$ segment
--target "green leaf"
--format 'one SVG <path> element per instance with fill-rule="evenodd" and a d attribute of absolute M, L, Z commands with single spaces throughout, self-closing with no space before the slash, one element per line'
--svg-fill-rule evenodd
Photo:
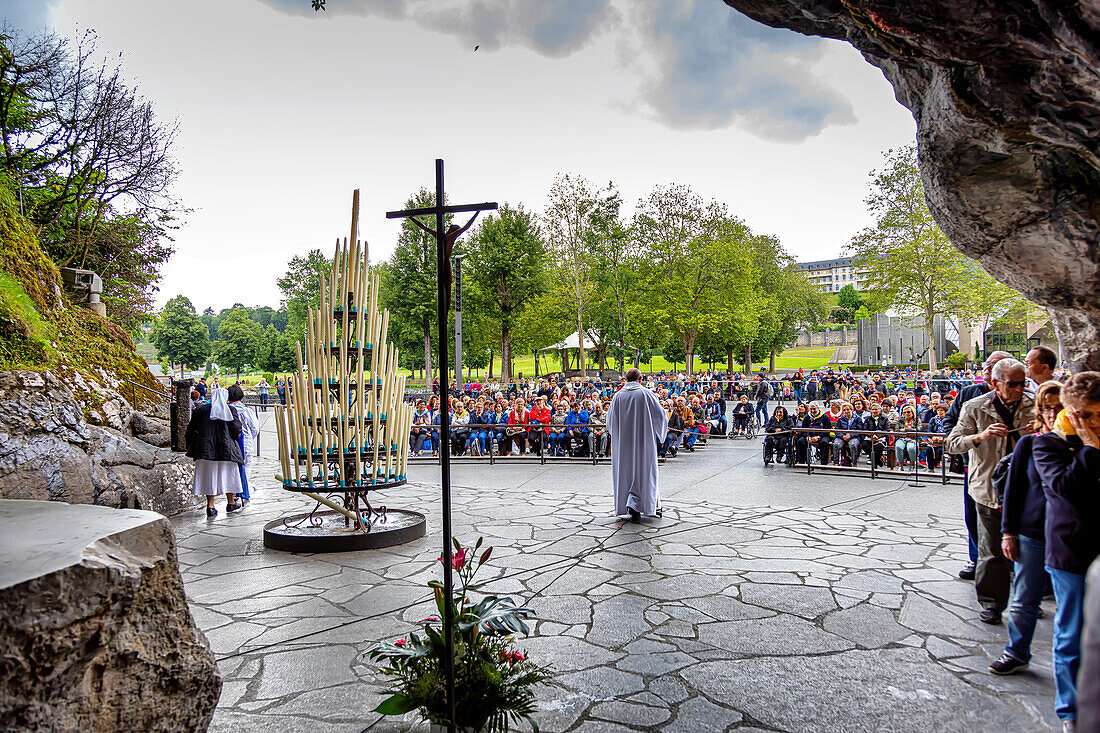
<path fill-rule="evenodd" d="M 395 694 L 381 703 L 375 708 L 374 712 L 385 715 L 402 715 L 413 710 L 417 707 L 410 698 L 400 694 Z"/>

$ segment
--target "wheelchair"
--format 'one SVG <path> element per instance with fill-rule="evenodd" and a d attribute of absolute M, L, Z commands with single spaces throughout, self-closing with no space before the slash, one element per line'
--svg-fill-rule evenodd
<path fill-rule="evenodd" d="M 768 434 L 765 434 L 761 443 L 762 459 L 766 467 L 774 463 L 788 465 L 792 465 L 793 454 L 795 447 L 790 435 L 787 435 L 786 449 L 779 459 L 779 446 L 773 451 L 772 460 L 768 460 L 767 440 Z"/>
<path fill-rule="evenodd" d="M 757 433 L 761 431 L 762 427 L 759 423 L 756 416 L 752 415 L 746 425 L 744 436 L 738 435 L 731 419 L 725 438 L 732 439 L 739 437 L 743 437 L 749 440 L 755 439 Z"/>

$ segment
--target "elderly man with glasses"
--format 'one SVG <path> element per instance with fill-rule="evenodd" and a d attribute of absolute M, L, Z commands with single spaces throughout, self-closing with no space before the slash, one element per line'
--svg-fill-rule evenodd
<path fill-rule="evenodd" d="M 975 588 L 982 611 L 979 619 L 986 624 L 999 624 L 1009 599 L 1012 564 L 1004 555 L 1001 548 L 1001 511 L 993 487 L 993 473 L 999 461 L 1012 452 L 1019 437 L 1032 432 L 1029 425 L 1033 412 L 1033 398 L 1025 392 L 1027 374 L 1025 365 L 1012 357 L 997 360 L 990 373 L 992 391 L 968 401 L 962 409 L 957 423 L 946 440 L 945 447 L 950 454 L 969 454 L 968 490 L 977 508 L 978 559 L 976 569 Z"/>

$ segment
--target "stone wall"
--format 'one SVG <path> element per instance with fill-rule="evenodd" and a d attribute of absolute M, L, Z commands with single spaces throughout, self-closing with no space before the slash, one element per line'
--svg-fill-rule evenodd
<path fill-rule="evenodd" d="M 800 347 L 846 346 L 854 344 L 855 338 L 855 328 L 844 327 L 836 331 L 809 332 L 803 331 L 799 332 L 793 346 Z"/>
<path fill-rule="evenodd" d="M 112 507 L 149 509 L 169 516 L 197 506 L 191 494 L 193 463 L 183 455 L 155 446 L 131 432 L 168 444 L 167 427 L 161 420 L 134 412 L 124 398 L 115 394 L 104 400 L 98 413 L 107 425 L 89 425 L 72 390 L 52 373 L 25 372 L 0 372 L 0 499 L 32 499 L 94 504 Z"/>

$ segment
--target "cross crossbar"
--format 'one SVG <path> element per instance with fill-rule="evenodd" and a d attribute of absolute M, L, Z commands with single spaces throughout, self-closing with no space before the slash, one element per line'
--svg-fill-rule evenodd
<path fill-rule="evenodd" d="M 440 214 L 489 210 L 496 210 L 499 205 L 495 202 L 485 202 L 480 204 L 453 205 L 429 207 L 387 212 L 386 217 L 388 219 Z"/>

